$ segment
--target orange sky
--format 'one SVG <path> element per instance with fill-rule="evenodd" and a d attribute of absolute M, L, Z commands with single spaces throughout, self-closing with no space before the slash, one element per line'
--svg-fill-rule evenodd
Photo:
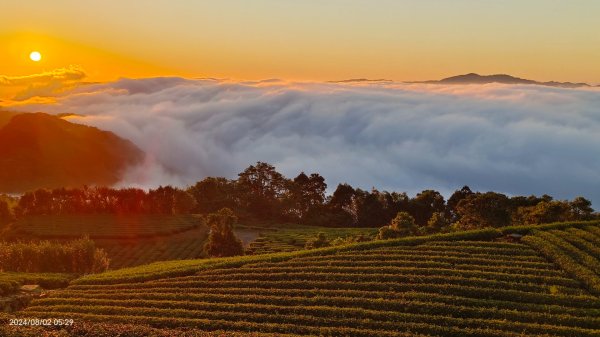
<path fill-rule="evenodd" d="M 125 77 L 141 77 L 166 75 L 244 79 L 282 78 L 292 80 L 332 80 L 352 78 L 384 78 L 396 80 L 417 80 L 436 79 L 463 73 L 476 72 L 485 74 L 500 73 L 541 80 L 600 82 L 600 19 L 600 1 L 509 0 L 498 2 L 474 0 L 437 1 L 397 0 L 366 1 L 362 0 L 299 1 L 281 0 L 170 1 L 158 0 L 150 2 L 108 0 L 94 3 L 65 0 L 45 1 L 3 0 L 0 6 L 0 40 L 4 48 L 0 58 L 0 76 L 23 76 L 76 65 L 85 71 L 88 81 L 102 81 Z M 28 54 L 38 49 L 44 57 L 40 63 L 30 62 Z"/>

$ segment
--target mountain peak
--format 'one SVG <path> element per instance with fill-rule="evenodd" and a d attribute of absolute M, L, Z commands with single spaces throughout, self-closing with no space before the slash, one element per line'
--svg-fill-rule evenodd
<path fill-rule="evenodd" d="M 103 131 L 93 127 L 72 123 L 56 116 L 43 113 L 19 113 L 12 116 L 0 126 L 0 168 L 0 192 L 9 193 L 18 193 L 37 188 L 76 187 L 84 185 L 110 185 L 118 182 L 121 173 L 129 166 L 141 162 L 144 154 L 134 144 L 107 131 Z"/>
<path fill-rule="evenodd" d="M 543 82 L 521 78 L 506 74 L 481 75 L 476 73 L 465 74 L 449 77 L 439 80 L 420 82 L 415 82 L 418 83 L 449 84 L 486 84 L 490 83 L 513 84 L 541 85 L 546 86 L 568 88 L 587 87 L 591 86 L 586 83 L 559 82 L 555 81 Z"/>

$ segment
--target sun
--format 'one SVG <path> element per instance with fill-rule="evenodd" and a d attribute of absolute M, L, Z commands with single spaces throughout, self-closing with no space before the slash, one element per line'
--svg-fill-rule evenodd
<path fill-rule="evenodd" d="M 32 51 L 29 56 L 31 60 L 35 62 L 39 62 L 41 60 L 42 56 L 40 52 L 36 51 Z"/>

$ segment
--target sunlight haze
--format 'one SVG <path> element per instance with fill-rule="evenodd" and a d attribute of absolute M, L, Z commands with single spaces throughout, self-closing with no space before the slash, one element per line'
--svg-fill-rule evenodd
<path fill-rule="evenodd" d="M 278 1 L 274 0 L 240 1 L 122 1 L 110 0 L 96 3 L 61 0 L 53 1 L 26 1 L 4 0 L 0 6 L 0 35 L 4 41 L 28 51 L 41 49 L 47 69 L 77 64 L 84 68 L 92 80 L 116 79 L 123 76 L 132 77 L 166 75 L 252 79 L 277 78 L 296 80 L 335 80 L 351 78 L 383 78 L 397 80 L 429 80 L 470 72 L 490 74 L 503 73 L 545 81 L 600 82 L 600 19 L 600 1 L 483 1 L 467 0 L 445 1 Z M 9 52 L 0 55 L 0 75 L 23 75 L 36 71 L 23 54 Z"/>

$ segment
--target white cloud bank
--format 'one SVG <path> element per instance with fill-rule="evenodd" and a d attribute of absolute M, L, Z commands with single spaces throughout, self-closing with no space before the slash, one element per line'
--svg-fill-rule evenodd
<path fill-rule="evenodd" d="M 270 162 L 290 178 L 300 171 L 321 173 L 333 189 L 341 181 L 367 189 L 373 187 L 414 193 L 429 187 L 448 193 L 466 184 L 477 190 L 492 190 L 512 194 L 550 194 L 562 199 L 582 195 L 600 203 L 600 89 L 563 89 L 537 86 L 485 85 L 453 86 L 387 83 L 363 84 L 287 83 L 274 80 L 259 82 L 234 82 L 214 80 L 189 80 L 178 78 L 133 79 L 123 79 L 116 82 L 78 87 L 58 98 L 54 105 L 30 105 L 18 109 L 79 114 L 73 121 L 109 130 L 134 142 L 149 155 L 146 165 L 129 171 L 124 182 L 145 186 L 168 184 L 188 185 L 207 176 L 234 177 L 247 166 L 258 161 Z"/>

